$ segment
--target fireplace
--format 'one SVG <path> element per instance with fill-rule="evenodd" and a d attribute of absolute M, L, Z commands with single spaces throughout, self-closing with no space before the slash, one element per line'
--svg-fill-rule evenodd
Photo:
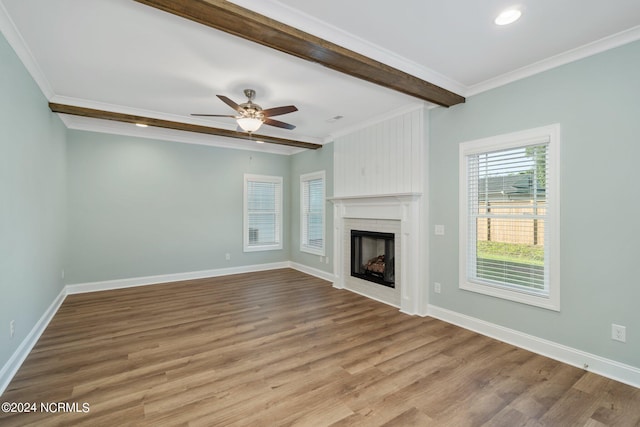
<path fill-rule="evenodd" d="M 388 233 L 369 231 L 351 230 L 351 276 L 392 288 L 395 288 L 395 237 L 394 233 Z"/>
<path fill-rule="evenodd" d="M 421 241 L 426 242 L 426 238 L 419 239 L 421 231 L 419 224 L 426 221 L 421 221 L 422 196 L 418 193 L 350 196 L 335 197 L 331 199 L 334 204 L 334 270 L 336 275 L 333 286 L 339 289 L 346 289 L 398 308 L 404 313 L 426 315 L 425 279 L 421 275 Z M 352 230 L 367 230 L 385 235 L 387 233 L 394 237 L 393 254 L 385 254 L 385 270 L 387 267 L 387 260 L 393 258 L 393 287 L 381 285 L 375 282 L 351 276 L 351 264 Z M 373 253 L 367 261 L 381 254 Z"/>

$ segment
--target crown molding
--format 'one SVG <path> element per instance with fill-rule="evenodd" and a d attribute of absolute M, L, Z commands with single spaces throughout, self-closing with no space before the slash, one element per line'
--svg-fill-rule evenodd
<path fill-rule="evenodd" d="M 0 0 L 0 30 L 23 64 L 42 92 L 47 99 L 51 98 L 54 94 L 53 90 L 49 82 L 44 73 L 35 59 L 26 42 L 23 38 L 2 2 Z"/>
<path fill-rule="evenodd" d="M 462 92 L 465 97 L 472 96 L 549 70 L 617 47 L 639 40 L 640 40 L 640 25 L 576 48 L 545 59 L 474 85 L 468 87 L 466 91 Z"/>

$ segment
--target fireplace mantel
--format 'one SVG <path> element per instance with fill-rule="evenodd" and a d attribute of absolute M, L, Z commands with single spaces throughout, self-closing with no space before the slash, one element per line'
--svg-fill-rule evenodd
<path fill-rule="evenodd" d="M 420 197 L 423 193 L 413 192 L 407 193 L 397 193 L 379 194 L 361 195 L 357 195 L 335 196 L 327 199 L 329 200 L 341 200 L 364 199 L 376 199 L 393 198 L 400 199 Z"/>
<path fill-rule="evenodd" d="M 370 195 L 352 196 L 343 196 L 333 197 L 328 199 L 334 204 L 334 208 L 339 210 L 340 218 L 386 219 L 399 220 L 403 220 L 408 214 L 407 210 L 417 204 L 423 194 L 420 193 L 395 193 L 391 194 Z"/>
<path fill-rule="evenodd" d="M 336 196 L 326 199 L 334 203 L 349 203 L 372 202 L 387 203 L 412 201 L 421 197 L 423 193 L 391 193 L 387 194 L 356 195 L 340 196 Z"/>
<path fill-rule="evenodd" d="M 400 310 L 405 313 L 424 315 L 426 311 L 426 290 L 423 285 L 420 273 L 421 257 L 420 228 L 422 193 L 394 193 L 392 194 L 378 194 L 351 196 L 338 196 L 327 199 L 334 203 L 334 269 L 335 275 L 334 288 L 346 288 L 345 266 L 350 262 L 350 250 L 343 236 L 350 230 L 345 230 L 345 220 L 350 219 L 385 220 L 400 221 L 400 244 L 402 256 L 400 263 L 400 271 L 396 271 L 396 275 L 400 277 Z"/>

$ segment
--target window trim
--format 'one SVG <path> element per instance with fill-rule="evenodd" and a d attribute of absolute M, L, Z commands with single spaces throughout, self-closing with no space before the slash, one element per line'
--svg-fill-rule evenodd
<path fill-rule="evenodd" d="M 560 124 L 552 125 L 460 143 L 459 150 L 459 288 L 461 289 L 560 312 L 560 228 L 559 224 L 560 216 Z M 547 185 L 546 183 L 548 201 L 547 216 L 545 223 L 545 242 L 548 238 L 545 256 L 547 262 L 546 267 L 548 271 L 548 295 L 544 295 L 524 292 L 504 287 L 493 286 L 468 280 L 467 267 L 468 244 L 469 198 L 467 185 L 469 177 L 467 160 L 468 156 L 483 153 L 548 142 Z"/>
<path fill-rule="evenodd" d="M 283 181 L 283 176 L 258 175 L 252 174 L 244 174 L 243 207 L 243 252 L 253 252 L 273 250 L 281 250 L 283 247 L 283 200 L 284 196 Z M 248 181 L 274 183 L 279 185 L 280 197 L 277 215 L 278 220 L 276 225 L 277 229 L 276 233 L 278 237 L 278 243 L 264 245 L 250 245 L 249 240 L 248 200 Z"/>
<path fill-rule="evenodd" d="M 326 252 L 326 207 L 324 202 L 322 205 L 322 248 L 319 249 L 314 247 L 308 246 L 307 242 L 303 240 L 306 216 L 305 217 L 304 194 L 304 188 L 305 182 L 321 179 L 323 183 L 322 195 L 322 199 L 326 200 L 326 174 L 325 170 L 314 172 L 300 175 L 300 251 L 316 255 L 324 256 Z"/>

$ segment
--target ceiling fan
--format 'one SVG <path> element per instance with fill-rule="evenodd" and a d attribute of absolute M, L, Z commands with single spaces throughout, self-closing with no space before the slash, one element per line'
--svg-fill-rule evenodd
<path fill-rule="evenodd" d="M 227 97 L 222 95 L 215 95 L 222 101 L 236 111 L 238 115 L 197 114 L 191 114 L 192 116 L 215 117 L 228 117 L 235 118 L 240 128 L 249 133 L 257 131 L 263 123 L 272 126 L 292 130 L 295 126 L 287 123 L 272 119 L 271 117 L 285 114 L 297 111 L 297 107 L 292 105 L 263 109 L 257 104 L 253 102 L 256 92 L 252 89 L 245 89 L 243 94 L 248 98 L 247 102 L 240 104 L 236 103 Z"/>

